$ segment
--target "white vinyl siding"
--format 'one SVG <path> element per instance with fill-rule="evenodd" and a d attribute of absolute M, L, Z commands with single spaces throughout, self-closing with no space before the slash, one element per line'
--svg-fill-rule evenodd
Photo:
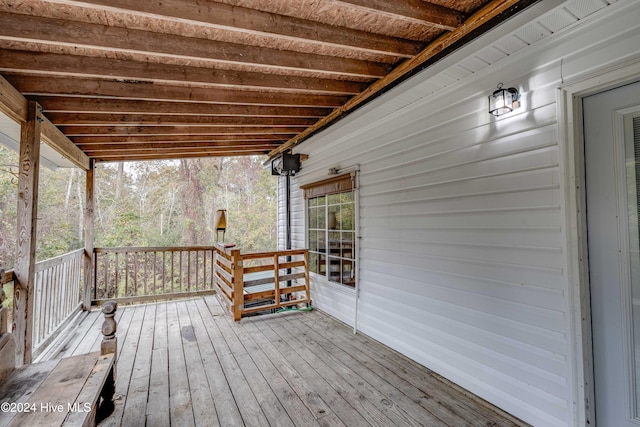
<path fill-rule="evenodd" d="M 640 10 L 636 1 L 583 0 L 564 2 L 561 7 L 514 28 L 512 32 L 489 43 L 491 32 L 297 147 L 294 151 L 310 155 L 293 181 L 294 188 L 326 178 L 328 169 L 359 165 L 360 234 L 358 330 L 386 344 L 535 426 L 577 425 L 574 402 L 577 398 L 572 350 L 572 316 L 577 307 L 571 307 L 565 243 L 564 173 L 559 156 L 556 90 L 565 81 L 640 57 Z M 352 325 L 355 320 L 356 295 L 319 280 L 312 281 L 313 305 Z M 522 92 L 521 108 L 497 119 L 488 114 L 487 97 L 500 81 Z M 304 201 L 300 192 L 294 200 L 296 245 L 304 245 Z"/>

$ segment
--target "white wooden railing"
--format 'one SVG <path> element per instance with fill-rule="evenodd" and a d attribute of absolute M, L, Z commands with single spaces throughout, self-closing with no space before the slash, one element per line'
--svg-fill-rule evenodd
<path fill-rule="evenodd" d="M 80 249 L 60 256 L 36 263 L 32 305 L 33 320 L 32 327 L 32 353 L 34 359 L 43 352 L 46 348 L 82 309 L 81 295 L 82 283 L 82 273 L 84 250 Z M 11 317 L 6 306 L 0 310 L 0 333 L 11 332 Z M 14 283 L 15 277 L 12 270 L 0 273 L 0 282 L 3 292 L 9 293 L 5 288 Z"/>
<path fill-rule="evenodd" d="M 82 298 L 81 293 L 83 278 L 82 272 L 84 249 L 80 249 L 60 256 L 36 263 L 33 311 L 34 315 L 33 326 L 33 352 L 34 358 L 41 352 L 82 308 Z"/>

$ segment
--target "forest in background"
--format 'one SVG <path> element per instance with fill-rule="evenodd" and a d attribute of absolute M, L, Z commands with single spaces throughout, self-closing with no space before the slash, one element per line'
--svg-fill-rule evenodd
<path fill-rule="evenodd" d="M 276 199 L 277 180 L 261 165 L 266 158 L 256 156 L 117 163 L 100 163 L 96 165 L 95 182 L 95 247 L 118 247 L 131 246 L 154 247 L 212 245 L 216 239 L 213 222 L 217 209 L 227 209 L 227 227 L 225 241 L 235 243 L 245 251 L 265 251 L 277 249 Z M 78 169 L 59 168 L 55 171 L 41 166 L 39 186 L 37 260 L 47 259 L 84 247 L 83 224 L 85 196 L 85 173 Z M 13 268 L 15 257 L 18 153 L 0 146 L 0 268 Z"/>

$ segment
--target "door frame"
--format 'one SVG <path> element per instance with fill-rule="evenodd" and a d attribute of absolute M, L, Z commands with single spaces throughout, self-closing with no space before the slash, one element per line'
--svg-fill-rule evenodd
<path fill-rule="evenodd" d="M 585 187 L 584 144 L 582 98 L 640 80 L 640 60 L 635 62 L 623 64 L 599 70 L 563 83 L 557 88 L 557 109 L 560 164 L 562 168 L 564 201 L 562 208 L 565 220 L 566 276 L 568 285 L 567 312 L 571 313 L 570 326 L 572 367 L 575 425 L 595 425 L 595 402 L 593 348 L 591 321 L 591 305 L 589 276 Z"/>

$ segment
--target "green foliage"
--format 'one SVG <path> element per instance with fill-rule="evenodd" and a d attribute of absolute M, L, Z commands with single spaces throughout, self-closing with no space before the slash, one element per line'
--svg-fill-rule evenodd
<path fill-rule="evenodd" d="M 215 240 L 213 221 L 217 209 L 227 209 L 228 225 L 225 241 L 233 242 L 246 251 L 272 250 L 276 248 L 276 191 L 277 181 L 262 165 L 264 158 L 256 156 L 240 157 L 196 159 L 126 163 L 99 163 L 96 167 L 94 237 L 95 247 L 152 246 L 166 247 L 172 246 L 211 245 Z M 59 169 L 54 171 L 41 167 L 39 190 L 37 260 L 47 259 L 84 246 L 83 220 L 85 205 L 85 174 L 76 169 Z M 0 267 L 10 268 L 14 265 L 17 216 L 17 154 L 0 146 Z"/>

